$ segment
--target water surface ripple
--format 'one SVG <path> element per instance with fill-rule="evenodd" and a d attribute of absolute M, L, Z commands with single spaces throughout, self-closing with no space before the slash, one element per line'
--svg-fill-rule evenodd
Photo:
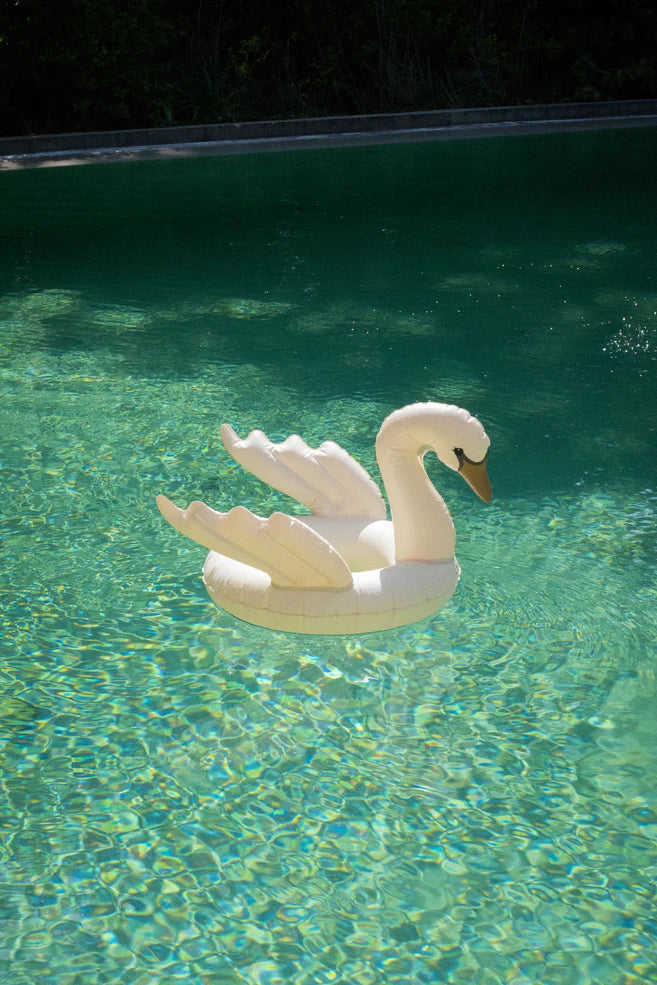
<path fill-rule="evenodd" d="M 456 985 L 633 985 L 657 981 L 656 438 L 657 403 L 656 132 L 635 130 L 8 173 L 0 206 L 0 470 L 3 484 L 0 673 L 0 976 L 7 985 L 216 985 L 452 983 Z M 378 478 L 373 442 L 380 422 L 394 407 L 425 398 L 458 402 L 480 417 L 490 434 L 494 503 L 483 507 L 455 474 L 427 463 L 455 518 L 463 579 L 450 605 L 424 625 L 358 638 L 284 636 L 242 624 L 211 606 L 199 578 L 205 552 L 165 527 L 153 503 L 162 490 L 182 505 L 197 497 L 222 510 L 241 502 L 263 515 L 291 503 L 240 470 L 220 447 L 219 424 L 340 442 Z"/>

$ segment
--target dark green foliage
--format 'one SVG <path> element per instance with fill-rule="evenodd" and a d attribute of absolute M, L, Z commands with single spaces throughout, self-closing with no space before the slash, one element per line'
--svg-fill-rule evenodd
<path fill-rule="evenodd" d="M 180 41 L 179 26 L 173 20 L 171 10 L 160 0 L 131 0 L 127 3 L 98 0 L 53 0 L 4 0 L 0 27 L 0 68 L 5 81 L 4 110 L 8 118 L 4 129 L 45 131 L 138 125 L 144 120 L 155 120 L 159 117 L 162 95 L 171 83 L 170 65 Z"/>
<path fill-rule="evenodd" d="M 0 0 L 0 133 L 14 133 L 101 129 L 234 120 L 556 101 L 654 97 L 657 93 L 657 8 L 648 0 L 601 0 L 593 7 L 585 0 L 383 0 L 289 0 L 280 4 L 253 0 Z"/>

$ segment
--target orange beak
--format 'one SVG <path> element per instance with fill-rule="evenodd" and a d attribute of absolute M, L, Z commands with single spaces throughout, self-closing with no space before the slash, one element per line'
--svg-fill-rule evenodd
<path fill-rule="evenodd" d="M 486 467 L 487 456 L 480 462 L 476 463 L 469 460 L 464 456 L 460 457 L 459 473 L 478 496 L 479 498 L 488 503 L 492 500 L 492 490 L 489 478 L 487 474 Z"/>

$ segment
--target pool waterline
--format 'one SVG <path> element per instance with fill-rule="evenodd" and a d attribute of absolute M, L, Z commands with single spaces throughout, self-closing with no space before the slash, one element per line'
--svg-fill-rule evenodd
<path fill-rule="evenodd" d="M 250 122 L 137 130 L 0 138 L 0 170 L 13 170 L 28 167 L 54 167 L 98 163 L 126 163 L 150 160 L 171 160 L 200 156 L 216 156 L 415 142 L 554 133 L 615 128 L 657 127 L 657 100 L 626 100 L 621 101 L 459 109 L 375 115 Z"/>

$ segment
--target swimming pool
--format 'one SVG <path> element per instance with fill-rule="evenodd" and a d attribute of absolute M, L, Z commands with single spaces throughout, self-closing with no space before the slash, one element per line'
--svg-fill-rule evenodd
<path fill-rule="evenodd" d="M 646 129 L 16 172 L 2 177 L 0 271 L 3 593 L 0 806 L 0 968 L 6 985 L 314 983 L 603 983 L 657 982 L 657 682 L 657 546 L 657 235 L 655 223 L 657 131 Z M 205 552 L 167 528 L 154 506 L 162 491 L 182 505 L 197 497 L 222 510 L 241 502 L 263 515 L 290 502 L 241 471 L 220 446 L 218 426 L 228 420 L 242 436 L 256 426 L 277 440 L 297 431 L 311 444 L 336 439 L 375 476 L 374 437 L 386 413 L 415 399 L 454 401 L 479 416 L 491 437 L 492 505 L 481 505 L 458 477 L 431 461 L 428 468 L 454 516 L 462 580 L 450 604 L 425 625 L 359 638 L 285 636 L 242 624 L 213 607 L 199 578 Z"/>

